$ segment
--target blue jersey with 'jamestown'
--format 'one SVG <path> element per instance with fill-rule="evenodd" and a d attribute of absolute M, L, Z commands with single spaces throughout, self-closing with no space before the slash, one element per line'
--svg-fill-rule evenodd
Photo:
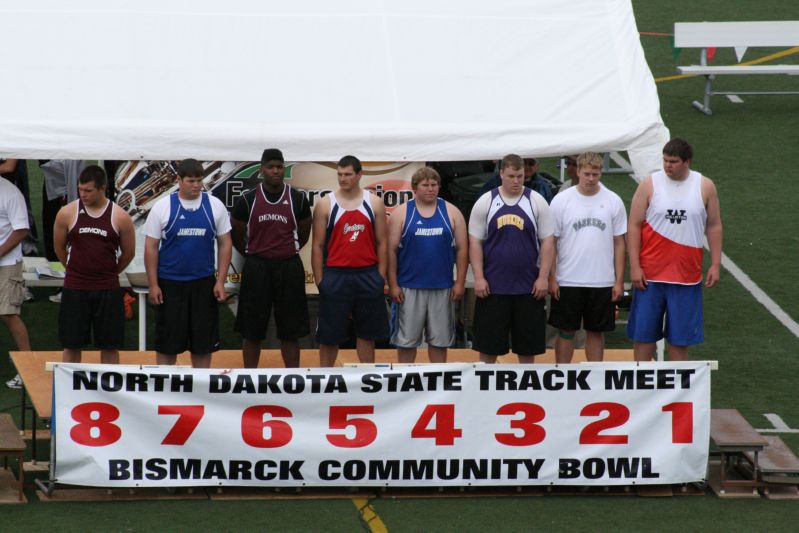
<path fill-rule="evenodd" d="M 210 199 L 207 193 L 202 192 L 200 208 L 192 211 L 182 208 L 177 192 L 170 194 L 170 214 L 168 223 L 163 231 L 159 251 L 158 278 L 181 281 L 200 279 L 213 275 L 215 270 L 214 248 L 216 237 L 216 229 Z"/>
<path fill-rule="evenodd" d="M 484 275 L 488 283 L 491 294 L 528 294 L 532 292 L 534 283 L 539 273 L 538 261 L 539 255 L 539 245 L 535 212 L 531 197 L 532 191 L 525 187 L 519 201 L 514 205 L 506 205 L 497 188 L 491 191 L 491 203 L 488 211 L 486 236 L 483 244 L 484 266 Z"/>
<path fill-rule="evenodd" d="M 428 218 L 423 217 L 417 209 L 416 201 L 412 200 L 407 203 L 406 217 L 402 230 L 402 234 L 397 255 L 398 262 L 397 271 L 397 282 L 401 287 L 419 289 L 436 289 L 451 288 L 453 284 L 453 269 L 455 258 L 455 244 L 454 235 L 446 208 L 446 202 L 438 197 L 434 214 Z"/>

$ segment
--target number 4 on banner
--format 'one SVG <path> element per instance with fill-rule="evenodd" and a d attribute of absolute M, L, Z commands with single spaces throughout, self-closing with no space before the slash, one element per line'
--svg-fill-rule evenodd
<path fill-rule="evenodd" d="M 455 427 L 455 408 L 454 404 L 432 404 L 426 406 L 413 428 L 411 432 L 411 438 L 434 438 L 436 445 L 445 445 L 450 446 L 454 444 L 456 438 L 462 437 L 462 429 Z M 435 417 L 435 424 L 431 429 L 430 425 L 433 420 Z"/>

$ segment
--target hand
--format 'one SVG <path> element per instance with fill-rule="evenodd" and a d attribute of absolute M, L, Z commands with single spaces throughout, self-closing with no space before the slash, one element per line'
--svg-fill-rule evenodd
<path fill-rule="evenodd" d="M 560 286 L 555 278 L 550 278 L 548 291 L 551 296 L 556 300 L 560 300 Z"/>
<path fill-rule="evenodd" d="M 549 285 L 547 279 L 539 277 L 534 284 L 532 293 L 535 299 L 539 300 L 545 298 L 548 293 L 548 289 Z"/>
<path fill-rule="evenodd" d="M 159 305 L 163 304 L 163 295 L 159 285 L 149 286 L 148 301 L 153 305 Z"/>
<path fill-rule="evenodd" d="M 612 288 L 611 299 L 614 302 L 619 301 L 622 297 L 624 293 L 623 283 L 619 282 L 614 284 Z"/>
<path fill-rule="evenodd" d="M 227 294 L 225 289 L 223 280 L 220 280 L 215 283 L 213 290 L 213 294 L 218 302 L 223 302 L 227 299 Z"/>
<path fill-rule="evenodd" d="M 475 295 L 480 298 L 485 298 L 490 295 L 490 289 L 487 281 L 484 277 L 480 279 L 475 279 L 474 284 Z"/>
<path fill-rule="evenodd" d="M 463 296 L 465 292 L 465 283 L 455 283 L 452 288 L 450 292 L 450 297 L 451 301 L 456 301 L 460 300 Z"/>
<path fill-rule="evenodd" d="M 390 287 L 389 292 L 391 300 L 396 303 L 400 304 L 404 303 L 404 294 L 401 288 L 397 285 L 398 286 Z"/>
<path fill-rule="evenodd" d="M 707 272 L 705 284 L 706 288 L 711 288 L 715 286 L 718 282 L 720 277 L 720 269 L 718 265 L 710 267 Z"/>
<path fill-rule="evenodd" d="M 644 274 L 643 270 L 639 267 L 635 268 L 631 267 L 630 275 L 632 284 L 634 288 L 641 290 L 646 290 L 647 284 Z"/>

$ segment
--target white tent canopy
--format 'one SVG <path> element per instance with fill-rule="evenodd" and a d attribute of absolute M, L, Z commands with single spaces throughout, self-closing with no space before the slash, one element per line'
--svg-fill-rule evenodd
<path fill-rule="evenodd" d="M 0 156 L 24 158 L 254 160 L 266 146 L 279 146 L 292 161 L 335 161 L 348 152 L 368 161 L 426 161 L 491 159 L 512 152 L 540 157 L 590 150 L 628 150 L 637 177 L 660 167 L 660 151 L 669 134 L 661 119 L 655 85 L 641 48 L 630 0 L 336 0 L 257 1 L 253 0 L 144 0 L 112 2 L 105 0 L 0 0 L 0 71 L 4 73 L 0 86 Z"/>

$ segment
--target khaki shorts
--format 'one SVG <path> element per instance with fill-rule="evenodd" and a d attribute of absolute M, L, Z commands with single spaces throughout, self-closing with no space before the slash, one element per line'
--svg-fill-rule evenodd
<path fill-rule="evenodd" d="M 0 315 L 19 315 L 24 298 L 25 288 L 23 276 L 22 262 L 19 262 L 14 265 L 0 266 Z"/>

